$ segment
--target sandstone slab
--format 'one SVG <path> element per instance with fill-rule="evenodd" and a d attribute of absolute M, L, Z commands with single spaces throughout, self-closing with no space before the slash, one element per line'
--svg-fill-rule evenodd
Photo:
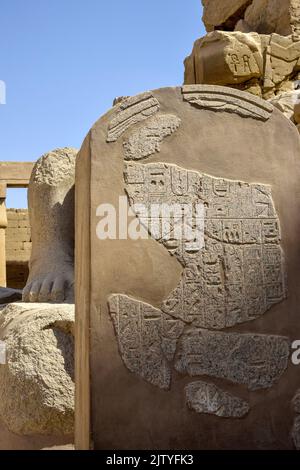
<path fill-rule="evenodd" d="M 77 416 L 81 426 L 76 429 L 76 448 L 89 448 L 90 432 L 96 449 L 163 448 L 275 448 L 282 445 L 292 447 L 292 438 L 283 431 L 291 421 L 293 411 L 286 412 L 289 389 L 299 389 L 299 377 L 289 373 L 290 338 L 300 333 L 298 325 L 299 285 L 299 252 L 298 233 L 300 201 L 298 195 L 300 143 L 296 127 L 269 103 L 239 90 L 193 85 L 152 91 L 121 101 L 97 122 L 88 134 L 78 155 L 76 171 L 77 259 L 81 260 L 77 270 L 77 372 L 81 378 L 77 396 Z M 184 388 L 200 380 L 214 378 L 220 391 L 219 403 L 232 386 L 232 397 L 249 397 L 251 412 L 237 419 L 191 412 L 184 400 Z M 177 230 L 183 215 L 168 218 L 163 208 L 170 207 L 193 208 L 187 226 L 195 230 L 179 235 Z M 128 218 L 104 236 L 102 230 L 107 221 L 103 207 L 116 214 L 125 209 Z M 239 403 L 225 396 L 231 416 L 241 414 Z M 199 406 L 198 393 L 191 385 L 194 407 Z M 255 437 L 260 430 L 263 421 L 263 438 L 259 443 Z"/>

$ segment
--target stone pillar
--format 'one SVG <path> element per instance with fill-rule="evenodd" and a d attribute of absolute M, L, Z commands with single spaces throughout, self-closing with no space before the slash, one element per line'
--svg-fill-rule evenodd
<path fill-rule="evenodd" d="M 6 194 L 6 185 L 0 183 L 0 287 L 6 287 L 6 266 L 5 243 L 5 232 L 7 225 L 7 218 L 5 202 Z"/>
<path fill-rule="evenodd" d="M 299 309 L 300 256 L 299 249 L 300 195 L 298 190 L 300 174 L 300 141 L 296 128 L 276 109 L 267 102 L 237 89 L 206 85 L 194 85 L 177 88 L 156 90 L 126 99 L 112 109 L 93 126 L 77 157 L 76 178 L 76 252 L 75 261 L 76 283 L 76 425 L 76 449 L 170 449 L 174 448 L 197 449 L 259 449 L 292 448 L 293 444 L 290 429 L 295 414 L 289 402 L 300 388 L 300 377 L 289 358 L 291 342 L 300 338 Z M 193 220 L 187 221 L 195 235 L 179 233 L 175 226 L 164 229 L 165 210 L 151 220 L 151 209 L 174 205 L 200 207 L 202 202 L 206 208 L 201 220 L 194 209 L 190 211 Z M 138 216 L 128 217 L 128 238 L 123 224 L 119 234 L 114 229 L 114 213 L 129 214 L 119 198 L 125 194 L 130 206 L 148 208 Z M 111 223 L 105 215 L 111 207 Z M 201 235 L 204 226 L 205 244 Z"/>

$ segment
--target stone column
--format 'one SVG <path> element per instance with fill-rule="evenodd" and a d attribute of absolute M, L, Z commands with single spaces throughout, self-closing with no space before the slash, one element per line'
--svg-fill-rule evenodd
<path fill-rule="evenodd" d="M 5 241 L 5 232 L 7 225 L 7 218 L 5 202 L 6 194 L 6 185 L 0 183 L 0 287 L 6 287 L 6 264 Z"/>

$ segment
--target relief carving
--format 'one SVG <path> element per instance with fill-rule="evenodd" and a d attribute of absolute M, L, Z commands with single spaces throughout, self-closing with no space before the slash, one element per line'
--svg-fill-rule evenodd
<path fill-rule="evenodd" d="M 177 340 L 183 331 L 184 325 L 181 321 L 176 320 L 159 310 L 148 304 L 144 303 L 123 295 L 114 295 L 109 298 L 109 306 L 118 340 L 120 353 L 124 363 L 128 369 L 153 385 L 163 389 L 169 389 L 171 380 L 171 369 L 168 362 L 173 360 L 176 349 Z"/>
<path fill-rule="evenodd" d="M 229 88 L 211 85 L 185 85 L 183 88 L 183 94 L 184 100 L 199 108 L 210 109 L 214 111 L 230 112 L 235 113 L 243 117 L 249 117 L 260 120 L 265 121 L 269 119 L 273 111 L 273 106 L 269 103 L 253 95 L 244 93 L 232 88 Z"/>
<path fill-rule="evenodd" d="M 210 331 L 193 327 L 185 331 L 179 342 L 179 346 L 175 361 L 175 368 L 178 372 L 192 376 L 199 376 L 206 375 L 227 380 L 234 383 L 246 385 L 250 391 L 269 388 L 275 384 L 287 368 L 289 352 L 289 338 L 267 335 L 227 333 Z"/>
<path fill-rule="evenodd" d="M 122 100 L 117 111 L 116 115 L 109 124 L 107 142 L 114 142 L 118 140 L 118 138 L 132 126 L 152 116 L 159 111 L 160 107 L 158 100 L 149 92 L 147 92 L 142 94 Z"/>
<path fill-rule="evenodd" d="M 221 329 L 252 320 L 262 315 L 275 304 L 285 299 L 286 295 L 283 254 L 280 245 L 280 228 L 271 195 L 270 188 L 266 186 L 214 178 L 200 173 L 161 163 L 150 164 L 126 163 L 125 168 L 126 189 L 131 205 L 143 203 L 150 211 L 151 204 L 193 204 L 202 203 L 206 208 L 203 221 L 205 246 L 192 246 L 190 240 L 176 240 L 175 224 L 170 229 L 167 236 L 158 239 L 185 268 L 178 286 L 163 303 L 161 307 L 164 312 L 173 317 L 202 328 Z M 193 223 L 199 222 L 196 218 Z"/>
<path fill-rule="evenodd" d="M 148 120 L 147 125 L 132 133 L 132 134 L 128 140 L 124 142 L 124 152 L 125 160 L 140 160 L 158 152 L 160 152 L 160 145 L 164 138 L 173 134 L 177 130 L 180 125 L 181 121 L 176 115 L 163 115 L 161 114 Z"/>
<path fill-rule="evenodd" d="M 165 299 L 159 309 L 136 299 L 120 294 L 114 294 L 108 299 L 110 312 L 118 341 L 120 354 L 124 363 L 129 370 L 148 382 L 165 390 L 170 389 L 172 370 L 188 376 L 210 376 L 246 386 L 250 391 L 272 387 L 279 379 L 287 367 L 289 354 L 288 338 L 269 335 L 226 333 L 219 330 L 256 319 L 274 305 L 286 298 L 284 258 L 281 246 L 280 224 L 274 207 L 270 186 L 253 184 L 213 177 L 173 165 L 161 163 L 143 164 L 130 161 L 125 164 L 124 174 L 125 188 L 133 211 L 138 204 L 142 204 L 150 211 L 153 205 L 189 205 L 193 207 L 192 225 L 199 223 L 195 207 L 200 204 L 205 207 L 202 223 L 204 231 L 204 246 L 194 246 L 189 239 L 176 239 L 176 217 L 167 230 L 158 236 L 148 228 L 150 235 L 165 247 L 183 265 L 183 272 L 177 288 Z M 249 404 L 211 385 L 195 382 L 186 388 L 188 406 L 198 412 L 213 413 L 219 416 L 243 417 L 249 410 Z M 126 155 L 134 160 L 147 153 L 139 150 L 147 126 L 134 132 L 125 145 L 125 150 L 132 149 Z M 163 214 L 158 214 L 154 227 L 163 225 Z M 150 222 L 137 213 L 142 225 Z"/>
<path fill-rule="evenodd" d="M 241 418 L 247 415 L 250 410 L 250 407 L 248 403 L 240 398 L 236 397 L 229 393 L 224 391 L 213 384 L 197 381 L 186 386 L 185 390 L 187 406 L 192 410 L 198 413 L 211 414 L 219 417 L 230 418 Z"/>

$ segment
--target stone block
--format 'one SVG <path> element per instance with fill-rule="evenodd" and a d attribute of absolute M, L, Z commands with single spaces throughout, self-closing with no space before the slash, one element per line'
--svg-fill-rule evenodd
<path fill-rule="evenodd" d="M 89 132 L 77 157 L 76 180 L 76 280 L 77 348 L 76 370 L 81 379 L 78 384 L 76 448 L 87 448 L 91 437 L 95 449 L 172 448 L 198 449 L 251 448 L 256 449 L 291 448 L 294 440 L 286 432 L 294 418 L 294 410 L 286 406 L 293 392 L 300 388 L 299 375 L 292 372 L 293 366 L 290 361 L 291 338 L 300 337 L 299 312 L 299 215 L 300 143 L 297 129 L 278 109 L 257 97 L 236 89 L 210 85 L 191 85 L 182 87 L 155 90 L 121 101 L 99 120 Z M 109 206 L 112 214 L 122 214 L 125 219 L 103 232 L 108 222 L 104 212 Z M 177 232 L 187 207 L 192 207 L 190 220 L 184 224 L 195 230 L 191 232 Z M 181 208 L 180 216 L 168 218 L 162 208 Z"/>

